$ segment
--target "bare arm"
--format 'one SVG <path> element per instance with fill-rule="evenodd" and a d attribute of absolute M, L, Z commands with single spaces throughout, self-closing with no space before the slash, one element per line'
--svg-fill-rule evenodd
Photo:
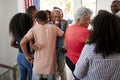
<path fill-rule="evenodd" d="M 67 29 L 69 25 L 68 21 L 64 19 L 61 20 L 64 21 L 66 24 L 66 29 L 63 36 L 65 39 L 65 34 Z"/>
<path fill-rule="evenodd" d="M 10 44 L 10 45 L 15 48 L 18 48 L 18 44 L 16 42 L 15 38 L 13 36 Z"/>
<path fill-rule="evenodd" d="M 30 40 L 26 37 L 23 37 L 23 38 L 20 43 L 21 47 L 22 50 L 26 58 L 29 62 L 33 62 L 33 57 L 29 56 L 28 52 L 27 51 L 27 45 L 26 45 L 29 41 Z"/>

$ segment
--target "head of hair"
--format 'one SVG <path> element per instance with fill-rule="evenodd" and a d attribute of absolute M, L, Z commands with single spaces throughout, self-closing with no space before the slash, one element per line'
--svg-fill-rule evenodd
<path fill-rule="evenodd" d="M 48 19 L 46 11 L 41 10 L 37 12 L 36 17 L 38 20 L 46 22 L 48 21 Z"/>
<path fill-rule="evenodd" d="M 110 55 L 114 53 L 112 52 L 119 52 L 120 54 L 120 18 L 117 16 L 108 12 L 106 12 L 104 13 L 98 14 L 93 20 L 93 31 L 92 31 L 90 36 L 89 39 L 88 44 L 95 43 L 96 43 L 95 52 L 97 53 L 101 53 L 103 56 L 104 59 L 105 57 Z"/>
<path fill-rule="evenodd" d="M 61 17 L 62 15 L 62 14 L 61 10 L 57 9 L 53 9 L 51 13 L 51 16 L 55 15 L 53 14 L 57 12 L 60 13 Z"/>
<path fill-rule="evenodd" d="M 33 25 L 33 20 L 31 16 L 27 14 L 23 13 L 18 13 L 14 15 L 11 20 L 9 24 L 9 30 L 10 34 L 14 36 L 14 37 L 18 37 L 22 38 Z"/>
<path fill-rule="evenodd" d="M 74 17 L 76 23 L 79 18 L 83 18 L 87 16 L 91 16 L 92 15 L 92 11 L 88 8 L 82 6 L 78 8 L 74 15 Z"/>
<path fill-rule="evenodd" d="M 44 10 L 50 15 L 51 15 L 51 11 L 49 10 Z"/>
<path fill-rule="evenodd" d="M 62 15 L 63 18 L 63 12 L 61 8 L 57 7 L 53 7 L 53 9 L 57 9 L 61 11 Z"/>
<path fill-rule="evenodd" d="M 52 20 L 54 24 L 55 20 L 55 15 L 58 16 L 59 16 L 59 20 L 63 19 L 62 18 L 62 12 L 58 9 L 53 9 L 51 13 L 51 22 Z"/>
<path fill-rule="evenodd" d="M 59 9 L 62 13 L 62 9 L 58 7 L 53 7 L 53 9 Z"/>
<path fill-rule="evenodd" d="M 120 1 L 120 0 L 115 0 L 112 2 L 116 1 Z"/>
<path fill-rule="evenodd" d="M 49 17 L 49 21 L 51 21 L 51 11 L 49 10 L 45 10 L 47 14 Z"/>
<path fill-rule="evenodd" d="M 37 10 L 36 6 L 32 5 L 34 6 L 29 6 L 27 10 L 28 15 L 29 14 L 32 14 L 32 12 Z"/>
<path fill-rule="evenodd" d="M 107 11 L 102 9 L 98 11 L 98 14 L 101 14 L 105 12 L 109 12 Z"/>

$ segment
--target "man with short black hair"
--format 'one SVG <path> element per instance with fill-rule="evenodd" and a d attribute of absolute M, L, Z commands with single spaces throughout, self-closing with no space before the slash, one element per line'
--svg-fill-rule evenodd
<path fill-rule="evenodd" d="M 111 5 L 111 9 L 112 13 L 118 15 L 120 18 L 120 0 L 114 0 Z"/>
<path fill-rule="evenodd" d="M 31 7 L 30 5 L 26 11 L 28 14 L 32 16 L 34 21 L 35 21 L 35 17 L 37 13 L 38 10 L 37 10 L 36 6 L 32 5 Z"/>

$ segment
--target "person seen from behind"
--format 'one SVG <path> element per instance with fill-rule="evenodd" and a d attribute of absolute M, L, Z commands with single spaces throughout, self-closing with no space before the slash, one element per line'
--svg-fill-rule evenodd
<path fill-rule="evenodd" d="M 67 52 L 66 55 L 66 62 L 71 71 L 73 72 L 75 68 L 75 65 L 80 55 L 85 43 L 88 38 L 90 34 L 90 31 L 88 30 L 88 26 L 90 23 L 90 18 L 92 14 L 92 11 L 88 8 L 81 6 L 80 9 L 79 7 L 75 13 L 75 17 L 74 15 L 75 21 L 75 23 L 69 27 L 67 28 L 65 36 L 65 43 Z"/>
<path fill-rule="evenodd" d="M 74 72 L 74 76 L 76 77 L 76 80 L 119 80 L 120 78 L 120 59 L 120 18 L 117 16 L 108 12 L 103 12 L 105 13 L 98 14 L 93 20 L 93 29 L 89 38 L 82 51 L 81 55 L 78 60 L 76 64 L 76 65 Z"/>
<path fill-rule="evenodd" d="M 28 32 L 23 38 L 20 44 L 21 44 L 21 47 L 24 53 L 26 58 L 29 62 L 33 61 L 33 73 L 32 80 L 40 80 L 42 76 L 43 75 L 47 76 L 47 80 L 53 80 L 53 75 L 55 71 L 56 65 L 56 40 L 57 36 L 63 36 L 64 32 L 55 25 L 53 24 L 48 24 L 48 19 L 47 15 L 45 11 L 38 11 L 37 16 L 36 14 L 36 19 L 38 23 L 38 25 L 33 25 L 35 26 L 28 31 Z M 36 49 L 35 50 L 34 57 L 34 61 L 33 59 L 30 55 L 29 57 L 26 47 L 26 43 L 30 41 L 32 39 L 34 39 L 35 43 L 33 44 L 36 44 L 38 48 Z"/>
<path fill-rule="evenodd" d="M 32 28 L 33 24 L 33 20 L 32 20 L 31 16 L 27 15 L 29 14 L 22 13 L 18 13 L 14 15 L 11 20 L 9 26 L 9 31 L 12 36 L 11 45 L 12 47 L 17 48 L 18 48 L 17 60 L 20 70 L 20 80 L 27 80 L 27 76 L 29 73 L 30 80 L 32 80 L 32 63 L 27 61 L 25 57 L 21 48 L 20 43 L 21 40 L 30 28 Z M 29 57 L 30 55 L 33 60 L 32 54 L 33 56 L 33 54 L 30 50 L 30 45 L 28 41 L 26 44 L 26 52 L 27 50 Z"/>

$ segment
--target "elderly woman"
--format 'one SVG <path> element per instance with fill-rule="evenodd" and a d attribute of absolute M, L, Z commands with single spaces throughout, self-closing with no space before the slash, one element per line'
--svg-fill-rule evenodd
<path fill-rule="evenodd" d="M 90 31 L 87 29 L 90 22 L 90 18 L 92 14 L 92 11 L 89 9 L 85 7 L 82 7 L 78 8 L 78 9 L 75 14 L 75 24 L 74 24 L 67 28 L 65 36 L 66 50 L 67 50 L 66 57 L 66 62 L 68 66 L 71 70 L 73 73 L 75 66 L 75 65 L 80 55 L 86 41 L 90 34 Z"/>

